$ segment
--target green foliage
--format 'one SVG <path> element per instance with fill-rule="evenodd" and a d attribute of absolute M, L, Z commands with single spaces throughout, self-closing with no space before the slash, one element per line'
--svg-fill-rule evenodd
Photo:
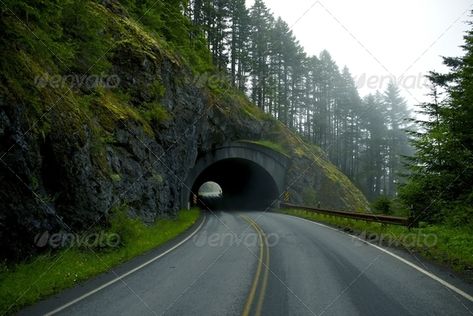
<path fill-rule="evenodd" d="M 471 213 L 471 189 L 473 185 L 473 132 L 470 128 L 473 124 L 473 85 L 471 80 L 473 73 L 473 30 L 469 30 L 465 38 L 465 55 L 460 58 L 445 58 L 443 63 L 451 69 L 449 73 L 443 74 L 432 72 L 429 77 L 432 84 L 431 102 L 419 105 L 420 111 L 428 119 L 416 121 L 423 127 L 424 132 L 412 133 L 415 137 L 414 144 L 417 150 L 416 155 L 409 161 L 412 174 L 408 182 L 400 191 L 400 196 L 406 205 L 413 205 L 416 217 L 433 222 L 446 222 L 456 225 L 471 225 L 471 221 L 467 221 Z M 445 91 L 446 95 L 441 98 L 440 91 Z"/>
<path fill-rule="evenodd" d="M 442 211 L 444 220 L 446 225 L 453 227 L 464 227 L 473 231 L 473 203 L 469 202 L 466 205 L 465 201 L 457 201 L 444 205 Z"/>
<path fill-rule="evenodd" d="M 118 182 L 121 181 L 121 177 L 120 174 L 111 174 L 110 177 L 114 182 Z"/>
<path fill-rule="evenodd" d="M 384 195 L 382 195 L 377 198 L 372 204 L 372 206 L 373 210 L 377 213 L 389 215 L 392 214 L 392 202 L 390 198 Z"/>
<path fill-rule="evenodd" d="M 318 192 L 313 188 L 309 187 L 305 187 L 302 193 L 302 197 L 304 205 L 312 206 L 314 207 L 318 207 L 319 201 L 317 197 Z"/>
<path fill-rule="evenodd" d="M 106 21 L 105 17 L 97 13 L 92 4 L 89 0 L 68 0 L 63 3 L 62 20 L 62 25 L 64 40 L 73 49 L 74 55 L 70 67 L 72 72 L 83 74 L 101 74 L 107 71 L 111 66 L 106 56 L 112 46 L 110 37 L 106 29 Z"/>
<path fill-rule="evenodd" d="M 271 120 L 271 116 L 264 112 L 259 109 L 252 104 L 249 104 L 245 102 L 246 103 L 242 103 L 241 109 L 245 115 L 247 115 L 252 118 L 259 120 L 266 121 Z"/>
<path fill-rule="evenodd" d="M 91 1 L 85 0 L 79 0 L 51 1 L 8 1 L 4 3 L 8 9 L 3 11 L 1 21 L 3 31 L 5 36 L 1 36 L 5 44 L 4 48 L 9 47 L 4 53 L 11 53 L 19 49 L 28 54 L 36 57 L 52 69 L 59 68 L 62 73 L 80 72 L 86 74 L 94 73 L 99 74 L 107 70 L 110 65 L 104 56 L 110 47 L 109 39 L 105 30 L 105 20 L 95 12 Z M 16 48 L 10 47 L 15 43 Z"/>
<path fill-rule="evenodd" d="M 156 123 L 168 121 L 171 117 L 170 113 L 169 113 L 165 107 L 160 104 L 156 102 L 151 102 L 153 103 L 145 104 L 143 107 L 143 114 L 146 119 L 151 122 L 156 122 Z"/>
<path fill-rule="evenodd" d="M 131 242 L 139 237 L 140 231 L 146 227 L 139 218 L 130 218 L 128 214 L 126 205 L 123 205 L 114 209 L 112 212 L 110 221 L 110 231 L 119 235 L 121 244 L 126 246 Z"/>
<path fill-rule="evenodd" d="M 289 156 L 289 153 L 287 149 L 285 148 L 280 144 L 272 141 L 266 140 L 249 140 L 244 142 L 247 142 L 257 144 L 268 148 L 273 150 L 285 156 Z"/>
<path fill-rule="evenodd" d="M 153 97 L 158 99 L 163 97 L 165 93 L 165 87 L 162 83 L 161 81 L 157 80 L 156 79 L 150 88 L 151 95 L 153 96 Z"/>
<path fill-rule="evenodd" d="M 9 0 L 2 3 L 3 8 L 0 23 L 2 50 L 2 54 L 11 54 L 21 50 L 28 54 L 39 57 L 50 66 L 54 69 L 56 64 L 63 69 L 69 66 L 73 56 L 73 51 L 68 43 L 63 40 L 63 31 L 61 25 L 62 10 L 57 9 L 62 7 L 61 1 L 13 1 Z M 1 64 L 4 66 L 8 60 Z"/>
<path fill-rule="evenodd" d="M 333 198 L 342 197 L 347 205 L 354 211 L 364 212 L 368 210 L 368 203 L 366 199 L 359 189 L 356 188 L 354 184 L 350 181 L 348 177 L 337 168 L 326 158 L 326 154 L 317 146 L 313 144 L 306 145 L 299 137 L 293 137 L 292 140 L 293 145 L 289 148 L 292 148 L 292 152 L 301 157 L 305 157 L 311 161 L 313 161 L 313 165 L 319 167 L 323 175 L 329 181 L 335 185 L 329 188 L 323 186 L 321 190 L 325 191 L 318 194 L 320 195 L 329 196 L 333 196 Z M 303 173 L 305 170 L 301 170 Z"/>
<path fill-rule="evenodd" d="M 194 26 L 187 17 L 182 14 L 187 2 L 183 0 L 173 0 L 169 1 L 157 0 L 147 0 L 143 1 L 131 0 L 121 2 L 128 10 L 132 14 L 133 18 L 144 26 L 153 36 L 158 37 L 168 44 L 168 47 L 178 53 L 192 69 L 198 72 L 203 72 L 213 70 L 211 59 L 206 43 L 199 29 Z"/>

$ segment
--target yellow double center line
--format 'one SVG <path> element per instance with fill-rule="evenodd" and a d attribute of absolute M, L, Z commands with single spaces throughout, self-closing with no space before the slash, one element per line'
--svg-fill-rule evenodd
<path fill-rule="evenodd" d="M 259 247 L 260 249 L 257 268 L 247 300 L 244 306 L 242 316 L 248 316 L 253 309 L 254 311 L 253 315 L 259 316 L 261 313 L 268 281 L 269 263 L 269 251 L 266 237 L 263 231 L 256 222 L 247 216 L 241 214 L 241 217 L 251 225 L 257 233 L 259 238 Z M 256 293 L 259 288 L 258 297 L 255 302 Z"/>

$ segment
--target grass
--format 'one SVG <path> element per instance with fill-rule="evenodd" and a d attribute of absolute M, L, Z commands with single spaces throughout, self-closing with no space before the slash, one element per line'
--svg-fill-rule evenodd
<path fill-rule="evenodd" d="M 400 226 L 388 225 L 338 217 L 307 212 L 302 210 L 288 209 L 283 209 L 281 212 L 334 226 L 350 233 L 359 235 L 373 242 L 379 242 L 383 244 L 407 249 L 408 250 L 420 254 L 426 258 L 441 264 L 446 265 L 463 275 L 470 281 L 473 281 L 473 234 L 471 234 L 471 230 L 465 227 L 451 227 L 444 225 L 433 225 L 429 226 L 422 223 L 420 228 L 416 228 L 409 230 L 405 227 Z"/>
<path fill-rule="evenodd" d="M 189 211 L 181 211 L 176 219 L 161 219 L 149 227 L 137 219 L 130 219 L 124 212 L 120 212 L 113 218 L 111 227 L 106 233 L 117 233 L 120 238 L 120 244 L 119 248 L 96 249 L 73 247 L 65 249 L 52 253 L 41 255 L 28 262 L 18 264 L 12 267 L 0 266 L 0 311 L 2 315 L 14 313 L 24 306 L 30 305 L 41 299 L 61 291 L 99 274 L 109 270 L 113 267 L 148 251 L 174 238 L 194 224 L 200 215 L 198 210 L 194 209 Z"/>
<path fill-rule="evenodd" d="M 245 140 L 245 142 L 257 144 L 268 148 L 273 150 L 287 157 L 289 156 L 289 153 L 288 152 L 281 144 L 277 143 L 267 140 Z"/>
<path fill-rule="evenodd" d="M 161 122 L 170 120 L 171 116 L 171 115 L 166 109 L 166 108 L 158 103 L 154 102 L 155 103 L 147 104 L 145 105 L 144 116 L 150 123 L 152 121 L 157 122 Z"/>
<path fill-rule="evenodd" d="M 258 108 L 256 105 L 250 103 L 246 100 L 244 96 L 239 95 L 237 91 L 237 94 L 232 96 L 238 100 L 239 98 L 242 113 L 247 116 L 253 119 L 261 121 L 273 121 L 274 119 L 272 116 Z"/>

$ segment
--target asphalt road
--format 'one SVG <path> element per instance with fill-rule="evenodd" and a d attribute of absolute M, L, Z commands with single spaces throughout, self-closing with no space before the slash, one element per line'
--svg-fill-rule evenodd
<path fill-rule="evenodd" d="M 397 252 L 393 255 L 339 231 L 298 218 L 280 214 L 256 212 L 220 212 L 207 215 L 201 226 L 164 255 L 120 279 L 112 279 L 107 286 L 100 288 L 100 281 L 95 280 L 94 289 L 76 289 L 25 310 L 22 314 L 43 314 L 49 312 L 61 315 L 311 315 L 473 315 L 472 287 L 438 269 L 405 254 Z M 416 268 L 404 262 L 402 258 L 414 263 Z M 421 272 L 421 268 L 435 273 Z"/>

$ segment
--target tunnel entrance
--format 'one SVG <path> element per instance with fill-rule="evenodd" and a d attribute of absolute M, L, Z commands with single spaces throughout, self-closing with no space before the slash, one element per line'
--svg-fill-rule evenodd
<path fill-rule="evenodd" d="M 202 203 L 215 209 L 265 209 L 269 206 L 278 207 L 278 199 L 286 189 L 285 179 L 290 163 L 289 157 L 266 146 L 245 140 L 222 144 L 209 151 L 202 153 L 197 157 L 194 165 L 190 168 L 186 178 L 182 185 L 180 195 L 181 207 L 190 208 L 198 199 L 198 192 L 203 183 L 210 181 L 217 183 L 221 187 L 222 193 L 221 198 L 212 200 L 208 205 L 203 198 Z M 207 208 L 201 205 L 203 209 Z"/>
<path fill-rule="evenodd" d="M 230 158 L 217 161 L 206 168 L 199 174 L 192 185 L 191 192 L 199 192 L 205 184 L 212 182 L 216 183 L 221 189 L 221 193 L 218 197 L 216 194 L 199 194 L 198 203 L 202 209 L 221 210 L 242 210 L 265 209 L 273 204 L 274 200 L 278 199 L 279 195 L 279 191 L 276 183 L 272 176 L 262 167 L 256 163 L 247 159 L 235 158 Z M 191 205 L 195 201 L 190 201 Z"/>

